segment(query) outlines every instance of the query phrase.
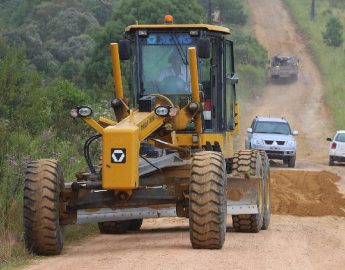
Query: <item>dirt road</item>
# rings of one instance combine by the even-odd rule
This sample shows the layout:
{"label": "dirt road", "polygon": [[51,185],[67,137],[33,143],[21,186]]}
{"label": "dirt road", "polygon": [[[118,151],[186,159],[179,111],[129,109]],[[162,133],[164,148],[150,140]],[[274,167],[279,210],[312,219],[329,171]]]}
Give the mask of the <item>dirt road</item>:
{"label": "dirt road", "polygon": [[[320,171],[329,170],[327,163],[327,145],[325,138],[330,135],[331,128],[328,115],[322,100],[323,90],[319,72],[307,51],[303,38],[298,34],[280,0],[249,0],[253,16],[253,27],[258,38],[267,48],[271,56],[277,52],[294,54],[298,56],[302,65],[302,69],[298,82],[291,84],[269,84],[264,95],[260,97],[246,110],[247,115],[242,117],[242,137],[252,118],[256,115],[284,116],[291,122],[293,129],[299,130],[297,166],[297,170],[286,170],[275,164],[272,172],[274,213],[269,230],[254,234],[246,234],[234,233],[229,222],[227,239],[222,250],[194,250],[190,247],[188,227],[188,221],[184,219],[171,219],[145,220],[142,231],[125,235],[100,235],[84,240],[79,246],[66,246],[61,256],[34,261],[28,269],[179,269],[344,269],[345,261],[345,222],[344,213],[341,209],[345,204],[343,197],[338,193],[336,184],[343,189],[345,181],[334,174]],[[345,174],[345,167],[337,167],[332,169],[334,173]],[[310,169],[310,171],[298,171],[301,169]]]}

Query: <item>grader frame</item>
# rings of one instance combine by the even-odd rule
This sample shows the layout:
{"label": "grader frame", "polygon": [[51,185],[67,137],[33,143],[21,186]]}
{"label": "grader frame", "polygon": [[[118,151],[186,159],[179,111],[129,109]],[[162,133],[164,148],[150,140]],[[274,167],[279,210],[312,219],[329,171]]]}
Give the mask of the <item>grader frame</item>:
{"label": "grader frame", "polygon": [[[45,159],[31,162],[26,173],[24,196],[24,212],[25,240],[28,248],[41,255],[55,255],[61,252],[63,245],[63,226],[69,224],[99,223],[100,233],[123,233],[129,230],[139,230],[143,219],[175,216],[189,218],[191,243],[194,248],[220,249],[225,241],[227,214],[232,216],[234,228],[239,231],[256,232],[268,228],[270,215],[270,180],[268,159],[264,152],[248,150],[234,152],[232,140],[239,128],[239,107],[236,97],[235,85],[238,81],[234,68],[232,43],[228,38],[230,31],[224,27],[201,24],[164,24],[160,25],[132,25],[125,29],[126,39],[111,45],[115,91],[115,98],[111,103],[117,121],[102,117],[97,121],[91,117],[92,109],[87,106],[79,106],[71,111],[71,117],[81,118],[98,133],[86,141],[84,151],[89,171],[76,174],[76,179],[65,183],[60,165],[56,160]],[[145,82],[146,53],[159,49],[177,50],[189,71],[185,78],[191,80],[180,89],[192,89],[183,94],[162,93],[162,89],[151,87],[157,82]],[[120,60],[131,60],[134,72],[132,98],[124,98]],[[87,148],[97,139],[102,139],[102,166],[93,166]],[[134,46],[135,50],[134,57],[130,53]],[[149,56],[154,59],[155,54]]]}

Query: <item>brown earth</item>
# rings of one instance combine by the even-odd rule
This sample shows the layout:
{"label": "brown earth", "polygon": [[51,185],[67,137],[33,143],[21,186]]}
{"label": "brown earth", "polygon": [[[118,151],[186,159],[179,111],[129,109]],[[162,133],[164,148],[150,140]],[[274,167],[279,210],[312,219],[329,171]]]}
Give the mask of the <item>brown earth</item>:
{"label": "brown earth", "polygon": [[342,209],[345,208],[345,198],[340,194],[336,183],[339,181],[340,177],[328,171],[323,171],[281,170],[275,170],[271,172],[272,182],[272,210],[273,214],[316,217],[329,215],[336,216],[345,217],[345,213]]}
{"label": "brown earth", "polygon": [[190,245],[187,219],[169,218],[153,220],[145,220],[141,231],[124,235],[101,235],[85,239],[80,245],[64,247],[63,255],[35,261],[27,269],[180,269],[344,269],[345,261],[345,235],[344,200],[339,190],[345,193],[345,166],[328,167],[327,143],[324,138],[331,136],[331,121],[323,102],[323,88],[320,74],[309,53],[305,39],[299,34],[286,9],[280,0],[248,0],[253,17],[252,21],[256,36],[268,50],[270,55],[278,53],[295,54],[300,60],[302,67],[298,81],[294,83],[281,84],[269,83],[263,94],[250,104],[242,104],[242,128],[239,138],[242,143],[246,129],[255,115],[285,116],[294,128],[299,130],[298,143],[298,151],[296,169],[287,169],[278,162],[272,162],[273,213],[270,228],[257,234],[234,233],[229,220],[226,242],[222,250],[193,250]]}

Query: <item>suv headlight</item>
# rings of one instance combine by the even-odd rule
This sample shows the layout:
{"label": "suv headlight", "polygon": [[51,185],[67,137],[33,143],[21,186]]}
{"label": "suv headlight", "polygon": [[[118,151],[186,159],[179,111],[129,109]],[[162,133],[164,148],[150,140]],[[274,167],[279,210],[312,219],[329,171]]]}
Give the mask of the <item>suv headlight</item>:
{"label": "suv headlight", "polygon": [[287,141],[286,145],[289,146],[294,147],[296,144],[296,142],[294,141]]}
{"label": "suv headlight", "polygon": [[264,145],[264,141],[261,139],[253,139],[253,144],[258,145]]}

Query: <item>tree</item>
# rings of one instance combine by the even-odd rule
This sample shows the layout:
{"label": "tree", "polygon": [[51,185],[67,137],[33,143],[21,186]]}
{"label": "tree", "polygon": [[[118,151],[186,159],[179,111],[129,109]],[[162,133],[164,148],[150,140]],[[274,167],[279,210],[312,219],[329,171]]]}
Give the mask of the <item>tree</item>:
{"label": "tree", "polygon": [[326,31],[322,33],[325,45],[336,47],[340,47],[343,43],[343,26],[341,22],[338,18],[334,17],[333,17],[328,20],[328,21],[326,25]]}
{"label": "tree", "polygon": [[211,14],[215,11],[219,11],[220,13],[220,19],[221,23],[237,24],[242,25],[246,22],[247,18],[247,15],[244,9],[244,7],[241,1],[240,0],[198,0],[199,4],[201,4],[204,10],[205,17],[211,11],[207,10],[209,9],[209,2],[211,1],[212,3],[212,9]]}

